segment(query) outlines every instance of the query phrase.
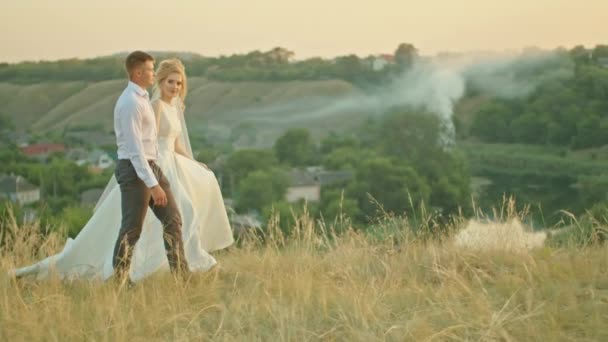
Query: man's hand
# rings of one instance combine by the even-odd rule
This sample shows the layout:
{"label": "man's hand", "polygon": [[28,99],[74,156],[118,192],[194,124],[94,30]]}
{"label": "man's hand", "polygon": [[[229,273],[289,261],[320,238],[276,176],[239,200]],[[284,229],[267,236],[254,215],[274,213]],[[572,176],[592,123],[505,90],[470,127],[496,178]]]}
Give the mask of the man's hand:
{"label": "man's hand", "polygon": [[160,185],[157,185],[152,188],[151,189],[151,194],[155,206],[162,206],[160,207],[166,206],[167,202],[167,199],[166,194]]}

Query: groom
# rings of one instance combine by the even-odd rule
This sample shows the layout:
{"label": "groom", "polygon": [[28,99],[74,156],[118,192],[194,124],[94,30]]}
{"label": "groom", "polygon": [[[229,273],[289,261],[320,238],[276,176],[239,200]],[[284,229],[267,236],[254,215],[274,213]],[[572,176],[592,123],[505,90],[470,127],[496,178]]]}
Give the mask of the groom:
{"label": "groom", "polygon": [[114,111],[114,126],[117,142],[118,161],[115,173],[121,192],[121,200],[122,218],[120,231],[114,248],[113,263],[115,274],[119,281],[127,281],[134,247],[140,236],[148,207],[152,209],[155,215],[162,223],[164,231],[164,242],[170,267],[174,273],[188,273],[188,268],[184,253],[181,230],[182,221],[167,179],[155,161],[158,153],[156,119],[146,89],[154,84],[154,58],[143,51],[136,51],[128,55],[125,64],[129,79],[129,83],[117,101]]}

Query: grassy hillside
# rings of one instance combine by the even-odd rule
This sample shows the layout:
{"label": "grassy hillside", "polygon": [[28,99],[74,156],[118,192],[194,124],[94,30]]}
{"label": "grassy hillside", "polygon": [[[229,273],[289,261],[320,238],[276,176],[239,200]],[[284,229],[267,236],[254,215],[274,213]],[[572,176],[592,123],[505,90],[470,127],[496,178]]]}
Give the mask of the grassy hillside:
{"label": "grassy hillside", "polygon": [[35,131],[61,130],[65,127],[96,124],[105,129],[112,129],[111,123],[113,119],[112,112],[114,104],[121,90],[125,83],[124,81],[103,81],[105,82],[92,83],[65,98],[44,115],[30,127]]}
{"label": "grassy hillside", "polygon": [[4,83],[0,83],[0,113],[4,113],[11,117],[17,129],[26,129],[45,116],[54,108],[62,103],[67,99],[84,90],[88,85],[84,82],[51,82],[32,85],[16,85]]}
{"label": "grassy hillside", "polygon": [[[335,98],[359,93],[358,89],[349,83],[338,80],[316,81],[260,82],[225,82],[209,81],[203,78],[190,78],[189,83],[189,96],[187,100],[187,114],[191,129],[195,132],[203,130],[214,130],[224,135],[228,135],[232,129],[240,125],[249,125],[258,135],[257,144],[271,143],[285,128],[296,126],[310,128],[316,136],[330,129],[338,129],[346,123],[351,126],[366,117],[367,113],[359,112],[335,112],[327,116],[309,117],[305,114],[322,109],[330,104]],[[0,83],[0,113],[4,113],[12,118],[18,130],[30,129],[35,132],[61,131],[67,128],[75,129],[83,126],[94,127],[107,131],[112,131],[112,113],[114,104],[125,83],[124,79],[91,83],[81,82],[49,82],[32,85],[19,85]]]}

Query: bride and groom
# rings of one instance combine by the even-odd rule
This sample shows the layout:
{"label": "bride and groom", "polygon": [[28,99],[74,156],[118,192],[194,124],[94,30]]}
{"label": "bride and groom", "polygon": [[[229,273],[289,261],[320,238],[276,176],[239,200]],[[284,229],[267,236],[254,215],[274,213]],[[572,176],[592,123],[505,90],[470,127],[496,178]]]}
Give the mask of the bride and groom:
{"label": "bride and groom", "polygon": [[[219,186],[214,175],[205,165],[194,160],[183,113],[187,87],[185,68],[178,59],[163,60],[155,74],[153,57],[144,52],[136,51],[127,56],[125,64],[130,81],[117,101],[114,112],[114,125],[118,150],[118,160],[115,173],[98,202],[90,219],[75,239],[69,239],[62,251],[35,264],[14,270],[14,276],[34,275],[40,279],[54,273],[63,278],[99,278],[104,280],[113,277],[121,281],[136,281],[160,269],[169,268],[176,274],[186,275],[194,271],[207,271],[217,263],[208,252],[225,248],[234,242]],[[155,85],[151,100],[146,88]]]}

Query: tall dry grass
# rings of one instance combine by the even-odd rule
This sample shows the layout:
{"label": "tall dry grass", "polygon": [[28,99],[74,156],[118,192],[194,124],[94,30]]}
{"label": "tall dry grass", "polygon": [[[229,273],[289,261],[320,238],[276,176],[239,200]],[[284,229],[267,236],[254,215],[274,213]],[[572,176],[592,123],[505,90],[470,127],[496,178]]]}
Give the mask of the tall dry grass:
{"label": "tall dry grass", "polygon": [[258,235],[247,236],[238,247],[216,254],[220,267],[191,279],[189,283],[175,281],[168,272],[155,274],[130,289],[111,283],[76,281],[13,279],[6,275],[8,269],[35,261],[61,249],[64,238],[55,233],[43,238],[35,225],[18,227],[9,220],[5,222],[4,244],[0,252],[0,340],[5,341],[183,341],[196,340],[249,341],[450,341],[608,341],[608,248],[600,246],[518,249],[480,249],[456,245],[453,237],[468,224],[463,220],[454,220],[441,239],[415,233],[434,227],[433,219],[417,219],[419,227],[412,227],[409,220],[388,217],[378,222],[372,234],[349,230],[338,236],[331,233],[334,225],[348,225],[347,221],[324,224],[304,216],[297,219],[292,236],[285,237],[272,221],[262,243]]}

